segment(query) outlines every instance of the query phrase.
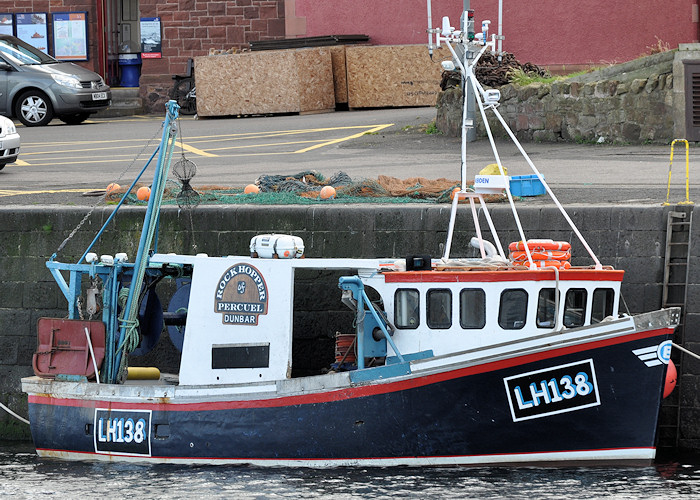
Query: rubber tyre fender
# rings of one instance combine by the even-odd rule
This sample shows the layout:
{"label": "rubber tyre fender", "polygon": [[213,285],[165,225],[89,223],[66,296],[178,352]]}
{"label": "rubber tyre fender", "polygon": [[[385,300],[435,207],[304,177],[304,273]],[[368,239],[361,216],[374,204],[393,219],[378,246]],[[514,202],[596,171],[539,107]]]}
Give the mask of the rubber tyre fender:
{"label": "rubber tyre fender", "polygon": [[14,115],[27,127],[46,125],[52,120],[54,113],[51,101],[45,93],[39,90],[27,90],[21,94],[15,102],[14,109]]}

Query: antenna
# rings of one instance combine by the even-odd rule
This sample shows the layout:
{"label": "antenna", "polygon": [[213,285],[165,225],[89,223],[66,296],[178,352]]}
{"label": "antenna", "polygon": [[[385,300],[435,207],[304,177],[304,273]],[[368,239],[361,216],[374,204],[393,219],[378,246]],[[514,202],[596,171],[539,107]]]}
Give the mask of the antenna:
{"label": "antenna", "polygon": [[428,32],[428,46],[429,54],[431,61],[433,58],[433,53],[432,32],[433,34],[432,25],[431,2],[431,0],[427,0],[428,27],[427,34]]}

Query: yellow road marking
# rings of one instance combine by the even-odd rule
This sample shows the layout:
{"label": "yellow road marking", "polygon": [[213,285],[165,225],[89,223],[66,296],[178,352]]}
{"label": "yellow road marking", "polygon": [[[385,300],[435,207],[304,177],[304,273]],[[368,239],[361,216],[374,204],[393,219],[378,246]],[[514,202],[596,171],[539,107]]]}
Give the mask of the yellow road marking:
{"label": "yellow road marking", "polygon": [[217,157],[218,155],[210,153],[204,151],[194,147],[187,144],[184,144],[178,141],[174,141],[175,146],[181,148],[194,154],[206,157]]}
{"label": "yellow road marking", "polygon": [[360,137],[367,133],[375,133],[394,124],[386,124],[377,126],[367,131],[364,131],[353,135],[338,139],[336,139],[319,144],[303,149],[295,151],[295,153],[305,153],[312,150],[346,141],[352,139]]}
{"label": "yellow road marking", "polygon": [[[395,124],[381,124],[379,125],[361,125],[264,132],[255,132],[232,134],[222,134],[190,137],[186,143],[175,142],[176,147],[182,148],[193,154],[203,157],[222,157],[213,151],[220,151],[258,148],[269,148],[313,143],[312,145],[304,148],[292,151],[264,151],[257,153],[246,154],[242,156],[255,156],[304,153],[317,149],[357,138],[367,133],[376,133]],[[143,143],[142,139],[121,139],[109,141],[59,141],[51,143],[23,144],[24,157],[30,156],[34,157],[31,163],[17,159],[16,164],[24,166],[62,165],[83,161],[94,164],[105,163],[123,162],[125,158],[133,158],[127,154],[120,155],[110,154],[108,158],[96,159],[87,159],[75,156],[68,157],[64,156],[59,161],[46,160],[42,161],[37,157],[49,155],[54,156],[58,153],[71,153],[97,151],[103,151],[113,145],[119,149],[123,149],[141,147]],[[265,143],[202,149],[192,146],[192,143],[206,143],[260,139],[315,133],[362,129],[358,133],[330,140],[318,139]],[[90,146],[95,146],[76,149],[56,150],[55,146]],[[48,146],[55,147],[49,151],[37,151],[36,148],[44,148]],[[25,150],[35,147],[30,153]]]}
{"label": "yellow road marking", "polygon": [[85,188],[81,189],[68,189],[48,190],[44,189],[40,190],[28,190],[24,191],[16,190],[0,190],[0,197],[13,196],[17,195],[38,194],[53,194],[57,193],[88,192],[92,190]]}

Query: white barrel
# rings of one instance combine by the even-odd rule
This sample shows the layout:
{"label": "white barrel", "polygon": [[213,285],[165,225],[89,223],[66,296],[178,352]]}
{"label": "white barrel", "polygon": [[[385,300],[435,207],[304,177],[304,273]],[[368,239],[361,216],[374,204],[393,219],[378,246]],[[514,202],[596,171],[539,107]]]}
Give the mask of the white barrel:
{"label": "white barrel", "polygon": [[285,259],[294,258],[302,258],[304,251],[304,243],[301,237],[291,235],[275,234],[266,234],[253,237],[250,242],[250,252],[252,257],[267,258],[281,258]]}

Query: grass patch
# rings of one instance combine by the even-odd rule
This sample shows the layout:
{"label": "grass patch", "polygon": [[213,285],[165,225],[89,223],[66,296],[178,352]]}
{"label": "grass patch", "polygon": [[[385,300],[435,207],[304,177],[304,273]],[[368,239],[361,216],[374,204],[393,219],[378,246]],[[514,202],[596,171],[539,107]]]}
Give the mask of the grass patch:
{"label": "grass patch", "polygon": [[430,135],[437,134],[442,134],[442,132],[437,128],[436,123],[435,121],[431,121],[425,128],[425,133]]}
{"label": "grass patch", "polygon": [[534,83],[539,83],[550,84],[590,72],[592,70],[584,70],[564,75],[556,75],[542,76],[534,72],[526,72],[521,69],[512,69],[507,74],[510,82],[515,85],[524,86]]}

